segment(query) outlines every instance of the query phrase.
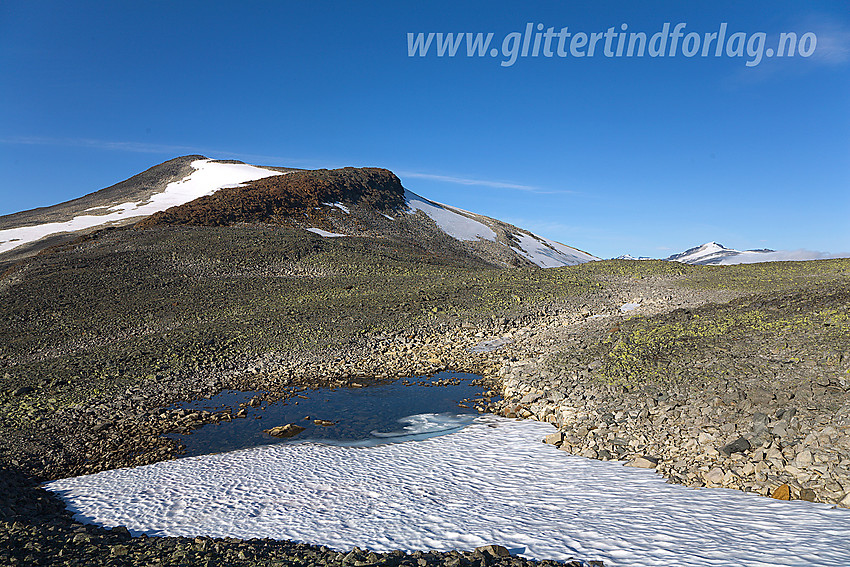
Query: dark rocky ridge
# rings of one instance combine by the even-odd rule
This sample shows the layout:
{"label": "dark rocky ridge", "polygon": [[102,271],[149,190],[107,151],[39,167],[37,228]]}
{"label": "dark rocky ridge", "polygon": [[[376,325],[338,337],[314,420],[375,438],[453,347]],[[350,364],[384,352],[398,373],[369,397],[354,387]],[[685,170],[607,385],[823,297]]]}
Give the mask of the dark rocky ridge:
{"label": "dark rocky ridge", "polygon": [[164,225],[224,226],[240,222],[262,222],[285,223],[286,218],[295,214],[320,217],[314,211],[321,209],[326,202],[341,202],[357,204],[379,210],[395,210],[404,205],[404,190],[399,179],[389,170],[377,168],[348,168],[328,170],[299,171],[257,180],[235,187],[221,189],[212,194],[153,215],[139,222],[136,226],[142,228]]}

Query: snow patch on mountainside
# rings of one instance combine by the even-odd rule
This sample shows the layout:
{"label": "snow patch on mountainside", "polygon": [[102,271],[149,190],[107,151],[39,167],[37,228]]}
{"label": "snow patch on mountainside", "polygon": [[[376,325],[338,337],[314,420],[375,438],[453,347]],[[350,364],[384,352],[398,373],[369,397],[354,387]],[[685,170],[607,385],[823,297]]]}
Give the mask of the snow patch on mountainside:
{"label": "snow patch on mountainside", "polygon": [[67,222],[54,222],[39,225],[0,230],[0,253],[6,252],[24,244],[36,241],[51,235],[78,231],[125,221],[137,217],[144,217],[213,193],[220,189],[271,176],[282,175],[283,173],[245,164],[218,163],[208,159],[193,161],[191,166],[196,170],[181,180],[168,184],[165,190],[150,197],[147,201],[121,203],[106,209],[106,214],[98,215],[80,215]]}
{"label": "snow patch on mountainside", "polygon": [[313,233],[323,237],[344,237],[348,235],[343,234],[326,231],[318,228],[307,228],[306,230]]}
{"label": "snow patch on mountainside", "polygon": [[[434,220],[438,227],[450,236],[459,240],[469,241],[484,240],[499,242],[496,232],[484,223],[471,218],[472,213],[428,200],[406,190],[405,199],[410,212],[421,211]],[[510,234],[517,242],[515,246],[509,246],[513,251],[541,267],[547,268],[573,265],[599,259],[591,255],[554,241],[526,232],[515,232],[511,229]]]}
{"label": "snow patch on mountainside", "polygon": [[554,241],[529,233],[528,234],[520,232],[513,235],[519,242],[518,247],[510,247],[516,252],[541,267],[548,268],[574,265],[599,259],[586,253]]}
{"label": "snow patch on mountainside", "polygon": [[338,202],[333,203],[323,202],[322,204],[327,206],[339,208],[341,210],[346,214],[350,214],[350,209],[342,204]]}
{"label": "snow patch on mountainside", "polygon": [[410,191],[405,190],[405,200],[408,207],[411,211],[421,211],[434,220],[438,227],[450,236],[456,239],[465,241],[484,240],[497,241],[497,235],[491,228],[482,223],[457,212],[452,208],[423,198]]}

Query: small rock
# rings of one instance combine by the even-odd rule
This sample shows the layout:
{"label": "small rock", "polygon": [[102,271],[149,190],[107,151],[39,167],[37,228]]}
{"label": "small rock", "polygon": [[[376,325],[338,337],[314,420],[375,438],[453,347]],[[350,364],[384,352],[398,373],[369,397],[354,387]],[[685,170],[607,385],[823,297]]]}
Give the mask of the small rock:
{"label": "small rock", "polygon": [[773,491],[772,496],[774,499],[785,500],[790,500],[790,488],[788,484],[782,484]]}
{"label": "small rock", "polygon": [[787,430],[787,423],[783,421],[779,421],[771,430],[771,433],[775,436],[781,438],[786,437],[788,433]]}
{"label": "small rock", "polygon": [[110,551],[111,555],[116,556],[124,556],[128,555],[128,546],[124,545],[115,545],[110,547]]}
{"label": "small rock", "polygon": [[775,398],[774,392],[762,387],[753,387],[746,394],[748,399],[755,405],[765,405],[771,403]]}
{"label": "small rock", "polygon": [[304,427],[290,423],[290,424],[279,426],[264,430],[264,432],[274,437],[281,438],[290,438],[300,433],[306,429]]}
{"label": "small rock", "polygon": [[539,393],[530,393],[523,396],[520,401],[521,404],[528,404],[533,403],[543,396]]}
{"label": "small rock", "polygon": [[102,431],[111,427],[114,425],[113,422],[109,421],[105,421],[97,424],[91,428],[91,429],[94,433]]}
{"label": "small rock", "polygon": [[781,419],[788,422],[795,416],[797,411],[793,406],[789,408],[782,408],[776,411],[776,415],[777,419]]}
{"label": "small rock", "polygon": [[806,449],[796,454],[795,460],[795,464],[797,468],[805,468],[813,463],[813,456],[810,450]]}
{"label": "small rock", "polygon": [[700,445],[705,445],[715,438],[710,434],[706,432],[701,431],[698,436],[697,440]]}
{"label": "small rock", "polygon": [[740,437],[732,442],[723,446],[718,451],[728,457],[735,453],[743,453],[751,449],[751,443],[744,437]]}
{"label": "small rock", "polygon": [[483,553],[492,557],[510,557],[510,553],[508,549],[500,545],[493,545],[491,544],[475,548],[475,552]]}
{"label": "small rock", "polygon": [[327,420],[318,419],[314,419],[313,422],[316,425],[327,427],[335,425],[335,422]]}
{"label": "small rock", "polygon": [[800,500],[812,502],[816,502],[816,494],[814,490],[810,488],[802,488],[800,491]]}
{"label": "small rock", "polygon": [[704,476],[705,480],[711,483],[716,484],[722,484],[725,475],[722,469],[715,467],[707,472]]}
{"label": "small rock", "polygon": [[559,446],[563,442],[564,436],[563,432],[558,431],[548,435],[544,437],[543,442],[547,444]]}
{"label": "small rock", "polygon": [[658,463],[658,459],[653,457],[647,456],[639,456],[627,462],[624,466],[639,468],[655,468]]}

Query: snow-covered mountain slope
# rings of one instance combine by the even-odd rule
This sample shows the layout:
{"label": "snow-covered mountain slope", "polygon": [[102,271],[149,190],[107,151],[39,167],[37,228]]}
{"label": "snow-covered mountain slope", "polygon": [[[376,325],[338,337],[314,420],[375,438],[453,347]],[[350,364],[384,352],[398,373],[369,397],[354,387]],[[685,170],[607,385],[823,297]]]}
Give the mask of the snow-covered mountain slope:
{"label": "snow-covered mountain slope", "polygon": [[138,229],[167,225],[226,226],[242,223],[280,224],[304,230],[321,237],[351,236],[414,241],[424,250],[452,255],[471,256],[499,266],[535,265],[546,268],[572,265],[598,259],[592,255],[495,219],[432,201],[405,189],[398,178],[388,170],[376,168],[346,168],[334,170],[297,170],[249,165],[239,162],[222,162],[198,156],[187,156],[165,162],[114,186],[59,205],[0,217],[0,267],[52,245],[68,242],[81,235],[102,228],[132,224]]}
{"label": "snow-covered mountain slope", "polygon": [[544,268],[568,266],[600,259],[585,252],[542,237],[504,222],[425,199],[409,191],[405,191],[405,199],[410,211],[420,211],[432,219],[440,229],[453,238],[463,241],[489,241],[497,244],[506,245],[514,252],[536,265]]}
{"label": "snow-covered mountain slope", "polygon": [[537,265],[545,268],[574,265],[599,259],[585,252],[539,236],[530,232],[520,230],[513,234],[518,243],[511,248]]}
{"label": "snow-covered mountain slope", "polygon": [[471,217],[470,213],[464,211],[465,215],[458,209],[427,200],[412,192],[405,190],[405,202],[411,212],[421,211],[433,220],[441,230],[453,238],[464,241],[485,240],[496,241],[497,235],[491,228]]}
{"label": "snow-covered mountain slope", "polygon": [[262,178],[282,174],[281,172],[245,164],[220,162],[207,159],[201,159],[191,162],[192,172],[185,177],[167,184],[161,192],[145,195],[129,201],[92,207],[80,211],[68,220],[20,226],[0,230],[0,254],[57,234],[82,232],[95,228],[125,224],[171,207],[184,204],[205,195],[208,195],[222,188],[229,187]]}
{"label": "snow-covered mountain slope", "polygon": [[775,255],[776,251],[766,249],[741,251],[725,247],[717,242],[709,242],[700,246],[689,249],[681,253],[669,256],[666,260],[680,262],[695,265],[724,265],[770,261],[774,259],[771,255]]}

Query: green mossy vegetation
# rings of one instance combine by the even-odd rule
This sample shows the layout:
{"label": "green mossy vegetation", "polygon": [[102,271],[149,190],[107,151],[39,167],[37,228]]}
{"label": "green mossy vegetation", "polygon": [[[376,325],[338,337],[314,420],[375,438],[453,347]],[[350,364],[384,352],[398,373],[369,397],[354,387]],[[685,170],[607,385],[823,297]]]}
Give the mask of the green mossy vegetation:
{"label": "green mossy vegetation", "polygon": [[[111,230],[79,244],[44,254],[7,273],[0,285],[0,401],[7,415],[38,417],[58,407],[113,395],[139,381],[184,374],[267,352],[314,351],[343,352],[361,343],[365,335],[420,329],[438,330],[440,324],[486,323],[496,317],[523,318],[570,298],[603,293],[614,282],[655,278],[701,289],[726,289],[775,295],[774,304],[790,293],[803,300],[773,309],[744,302],[702,308],[686,321],[633,317],[583,356],[604,362],[599,378],[619,383],[691,379],[695,366],[683,363],[755,339],[778,344],[783,333],[805,336],[812,344],[822,337],[836,343],[847,336],[846,300],[818,307],[828,290],[847,289],[850,260],[838,260],[715,267],[690,266],[672,262],[610,260],[557,269],[497,269],[454,249],[431,250],[416,242],[363,238],[325,238],[283,227],[244,225],[236,227],[165,227],[142,230]],[[24,385],[36,389],[29,395],[13,397],[11,392]]]}

